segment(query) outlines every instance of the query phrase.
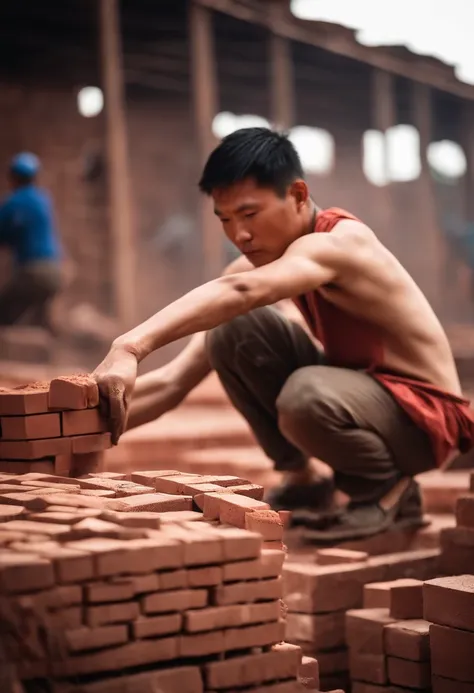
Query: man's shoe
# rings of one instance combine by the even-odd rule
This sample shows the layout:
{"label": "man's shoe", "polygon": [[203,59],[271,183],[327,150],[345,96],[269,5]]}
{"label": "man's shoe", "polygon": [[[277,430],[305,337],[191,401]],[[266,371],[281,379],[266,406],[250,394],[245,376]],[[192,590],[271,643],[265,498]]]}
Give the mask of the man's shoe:
{"label": "man's shoe", "polygon": [[[420,491],[417,482],[411,481],[399,500],[390,507],[384,507],[383,499],[378,503],[349,503],[347,507],[338,513],[334,513],[325,517],[317,514],[313,521],[308,520],[303,535],[303,539],[309,542],[324,545],[367,538],[391,529],[413,529],[425,526],[426,522],[423,517]],[[299,512],[297,517],[301,517]]]}
{"label": "man's shoe", "polygon": [[270,490],[265,499],[274,510],[292,510],[306,508],[318,510],[328,510],[331,506],[333,502],[333,497],[335,489],[333,479],[322,477],[312,482],[303,484],[291,484],[287,483]]}

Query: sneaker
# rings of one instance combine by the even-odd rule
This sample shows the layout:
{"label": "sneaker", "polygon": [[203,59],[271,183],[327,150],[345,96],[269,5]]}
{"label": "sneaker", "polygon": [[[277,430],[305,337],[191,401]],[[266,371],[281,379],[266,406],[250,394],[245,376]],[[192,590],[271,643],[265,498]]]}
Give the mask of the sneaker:
{"label": "sneaker", "polygon": [[[423,519],[421,496],[417,482],[411,481],[408,487],[402,494],[399,500],[390,507],[384,506],[384,499],[376,503],[350,503],[340,512],[324,516],[319,514],[311,521],[307,521],[303,537],[308,542],[320,544],[333,544],[367,538],[391,529],[413,529],[425,526],[427,522]],[[298,520],[294,517],[293,522]]]}
{"label": "sneaker", "polygon": [[270,490],[265,499],[274,510],[292,510],[306,508],[325,510],[329,509],[333,503],[334,487],[334,483],[332,478],[321,478],[313,482],[305,484],[291,484],[287,483]]}

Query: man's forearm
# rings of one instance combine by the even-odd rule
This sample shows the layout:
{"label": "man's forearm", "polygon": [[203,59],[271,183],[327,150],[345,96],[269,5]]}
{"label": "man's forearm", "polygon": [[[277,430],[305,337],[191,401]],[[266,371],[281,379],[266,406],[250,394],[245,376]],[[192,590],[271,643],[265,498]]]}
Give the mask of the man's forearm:
{"label": "man's forearm", "polygon": [[238,275],[232,275],[215,280],[195,289],[165,308],[145,322],[115,340],[113,349],[129,351],[134,354],[139,362],[155,350],[179,339],[198,332],[204,332],[256,307],[253,294],[245,289],[244,285],[239,282]]}

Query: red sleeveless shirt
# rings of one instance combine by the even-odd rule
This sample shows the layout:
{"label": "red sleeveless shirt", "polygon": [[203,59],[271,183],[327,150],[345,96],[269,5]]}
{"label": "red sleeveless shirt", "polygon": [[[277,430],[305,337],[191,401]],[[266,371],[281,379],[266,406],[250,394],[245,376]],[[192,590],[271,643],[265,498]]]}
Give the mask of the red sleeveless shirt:
{"label": "red sleeveless shirt", "polygon": [[[294,301],[314,335],[323,345],[328,365],[333,366],[365,370],[385,387],[410,417],[414,423],[427,433],[430,439],[438,466],[442,465],[452,451],[458,449],[465,453],[474,446],[474,413],[467,400],[427,383],[384,372],[384,343],[381,331],[372,324],[349,314],[326,299],[316,290],[298,297]],[[318,213],[315,226],[315,233],[330,233],[340,220],[359,220],[348,212],[337,208],[331,208]]]}

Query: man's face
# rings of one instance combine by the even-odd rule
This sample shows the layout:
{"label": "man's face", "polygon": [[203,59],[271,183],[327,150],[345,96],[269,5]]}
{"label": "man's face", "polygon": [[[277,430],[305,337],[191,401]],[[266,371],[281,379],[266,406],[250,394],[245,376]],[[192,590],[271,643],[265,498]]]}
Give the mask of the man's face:
{"label": "man's face", "polygon": [[302,234],[301,202],[292,185],[284,197],[280,197],[273,189],[258,186],[253,179],[247,179],[223,189],[215,189],[212,194],[215,212],[220,219],[227,237],[254,266],[265,265],[281,257],[290,244]]}

